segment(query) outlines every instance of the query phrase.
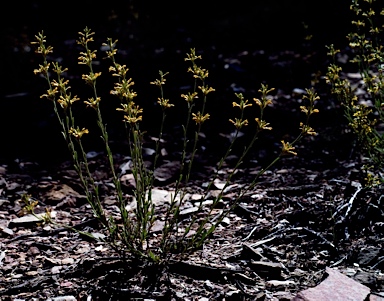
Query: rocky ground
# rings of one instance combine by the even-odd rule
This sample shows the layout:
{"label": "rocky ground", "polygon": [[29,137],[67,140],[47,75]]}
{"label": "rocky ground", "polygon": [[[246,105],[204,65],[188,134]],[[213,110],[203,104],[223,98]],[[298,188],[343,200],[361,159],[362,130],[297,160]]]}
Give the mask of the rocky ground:
{"label": "rocky ground", "polygon": [[[177,255],[161,267],[130,260],[123,261],[103,242],[92,240],[64,226],[69,225],[79,230],[99,235],[106,234],[92,216],[89,207],[79,187],[79,181],[70,163],[64,162],[61,166],[45,169],[32,162],[18,162],[13,166],[1,165],[1,272],[0,283],[2,300],[133,300],[290,300],[301,290],[318,285],[325,277],[325,268],[332,268],[369,288],[372,293],[380,293],[384,290],[383,261],[383,214],[381,200],[382,188],[364,190],[359,182],[360,165],[352,161],[337,161],[335,166],[322,168],[320,164],[311,169],[302,158],[288,158],[279,166],[266,173],[255,187],[245,195],[205,245],[180,261]],[[118,214],[110,178],[100,157],[96,156],[90,162],[90,166],[97,166],[97,176],[101,183],[105,208],[114,215]],[[222,210],[235,196],[237,191],[250,182],[259,168],[255,163],[238,170],[234,184],[227,188],[217,211]],[[194,176],[183,209],[192,209],[202,191],[207,177],[211,173],[212,165],[202,165]],[[36,214],[43,213],[45,208],[50,207],[55,224],[42,224],[30,216],[20,214],[24,204],[19,200],[25,192],[37,199]],[[162,184],[163,173],[153,192],[159,213],[158,220],[162,220],[162,207],[166,206],[173,188],[173,184]],[[211,197],[218,193],[223,182],[218,179],[210,192]],[[122,183],[129,192],[129,172]],[[186,210],[183,217],[187,220],[193,210]],[[221,174],[223,178],[231,167],[225,167]],[[126,161],[121,157],[116,160],[122,166]],[[153,236],[160,229],[155,226]]]}
{"label": "rocky ground", "polygon": [[[346,29],[330,31],[337,24],[342,24],[343,19],[334,19],[338,10],[317,10],[316,18],[302,18],[308,21],[327,18],[327,24],[317,23],[307,32],[291,21],[293,16],[299,20],[304,15],[299,6],[286,7],[277,0],[274,8],[257,11],[258,21],[253,22],[255,14],[238,6],[229,16],[225,10],[216,11],[209,7],[200,16],[200,24],[195,24],[197,8],[192,9],[182,18],[162,10],[164,19],[155,13],[161,8],[156,6],[144,10],[140,5],[130,14],[121,8],[103,11],[95,9],[95,17],[79,18],[87,8],[80,6],[73,16],[77,30],[56,24],[53,14],[43,23],[43,12],[38,3],[20,13],[5,30],[5,50],[2,70],[8,70],[6,88],[0,104],[0,126],[3,130],[0,154],[0,290],[1,300],[249,300],[292,300],[299,292],[312,287],[334,292],[334,296],[347,289],[350,299],[341,296],[339,300],[363,300],[370,294],[370,300],[381,300],[384,289],[383,216],[382,187],[364,188],[366,174],[361,170],[367,159],[359,154],[355,139],[348,130],[340,105],[331,95],[323,77],[328,63],[325,46],[328,31],[338,45]],[[43,80],[33,76],[32,71],[41,62],[29,46],[34,34],[45,28],[55,47],[53,58],[70,67],[73,90],[81,83],[80,75],[84,70],[75,65],[79,50],[75,42],[77,32],[86,21],[99,34],[96,43],[101,44],[107,36],[119,36],[122,61],[128,64],[139,95],[144,108],[143,128],[148,129],[145,145],[149,162],[153,159],[151,136],[156,136],[158,116],[153,106],[157,97],[156,89],[148,89],[148,83],[156,78],[159,69],[170,72],[166,87],[169,99],[181,102],[180,95],[191,88],[191,79],[185,71],[188,66],[183,60],[190,47],[196,47],[203,58],[201,65],[210,71],[209,82],[216,90],[207,108],[211,115],[201,137],[198,154],[183,208],[183,222],[188,221],[216,167],[219,158],[228,143],[232,129],[228,119],[233,117],[234,93],[243,93],[249,99],[260,96],[258,90],[262,82],[274,87],[273,104],[267,108],[265,117],[273,127],[273,132],[261,136],[256,146],[237,171],[213,214],[217,214],[231,203],[241,189],[251,183],[257,173],[279,154],[281,139],[291,140],[298,132],[298,126],[303,117],[299,107],[303,102],[304,91],[318,75],[319,82],[315,86],[321,98],[315,105],[321,112],[310,121],[318,135],[301,141],[297,148],[298,155],[285,157],[267,171],[245,195],[204,245],[186,257],[174,256],[161,266],[149,264],[128,258],[124,261],[102,241],[97,241],[68,229],[67,225],[101,237],[106,234],[92,215],[62,140],[50,103],[38,98],[46,89]],[[156,241],[174,185],[174,171],[180,156],[182,109],[175,110],[166,129],[153,193],[158,215],[151,238]],[[106,210],[117,217],[118,211],[112,181],[97,133],[91,136],[86,144],[92,172],[99,184]],[[125,195],[132,196],[132,172],[126,168],[129,161],[127,147],[121,134],[121,123],[114,113],[117,103],[111,100],[105,107],[116,168],[121,172],[120,177]],[[207,205],[219,192],[252,131],[249,126],[206,197]],[[22,196],[28,194],[37,202],[35,213],[40,214],[50,207],[54,224],[42,224],[34,218],[23,214]],[[356,88],[361,84],[355,70],[347,65],[349,50],[345,47],[339,59]],[[259,30],[271,19],[271,11],[281,22],[271,25],[269,32]],[[77,88],[82,97],[87,97],[89,91]],[[304,40],[313,28],[314,40]],[[80,110],[85,123],[92,118]],[[110,87],[112,82],[105,80],[100,87]],[[329,286],[321,285],[328,274]],[[103,97],[107,97],[109,89],[103,89]],[[73,13],[68,7],[62,15]]]}

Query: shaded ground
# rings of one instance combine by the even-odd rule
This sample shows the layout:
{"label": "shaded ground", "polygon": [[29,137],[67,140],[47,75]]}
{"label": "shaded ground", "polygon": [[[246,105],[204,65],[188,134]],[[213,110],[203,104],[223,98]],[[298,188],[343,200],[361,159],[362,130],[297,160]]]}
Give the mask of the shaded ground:
{"label": "shaded ground", "polygon": [[[54,213],[54,220],[60,224],[78,225],[77,229],[100,234],[104,233],[91,216],[89,208],[79,188],[78,180],[68,162],[56,169],[44,170],[39,166],[23,161],[17,166],[1,166],[1,198],[2,240],[0,288],[4,300],[58,297],[63,296],[73,296],[79,300],[126,300],[130,298],[144,298],[152,300],[216,300],[289,300],[300,290],[318,284],[321,280],[326,266],[336,267],[343,273],[370,287],[374,293],[383,291],[382,215],[381,190],[359,190],[359,165],[353,162],[339,161],[336,167],[311,169],[302,158],[290,158],[263,176],[258,185],[243,197],[239,206],[232,212],[203,247],[181,261],[171,261],[166,266],[157,268],[130,261],[123,263],[104,243],[96,242],[60,226],[42,225],[17,219],[18,213],[21,209],[20,194],[28,192],[39,200],[37,214],[49,205]],[[260,167],[256,164],[250,164],[237,172],[234,184],[227,189],[218,211],[233,199],[239,189],[249,183]],[[90,163],[91,168],[98,166],[97,175],[102,181],[105,209],[117,216],[116,200],[101,158],[96,156]],[[211,165],[200,165],[199,170],[194,174],[190,192],[182,209],[193,208],[196,196],[203,191],[203,184],[211,170]],[[154,196],[160,219],[173,185],[165,185],[158,182]],[[211,196],[218,193],[221,181],[210,192]],[[125,191],[129,191],[129,183],[123,181]],[[117,157],[118,164],[126,163],[125,159]],[[228,168],[223,168],[222,177],[228,173]],[[186,212],[185,219],[190,219]]]}
{"label": "shaded ground", "polygon": [[[361,170],[362,160],[356,153],[353,139],[345,129],[340,108],[330,96],[323,80],[316,86],[321,98],[317,105],[321,113],[311,121],[319,136],[304,141],[298,148],[298,157],[286,157],[264,175],[216,231],[211,240],[185,260],[172,262],[158,269],[135,262],[122,263],[105,245],[60,227],[17,220],[21,205],[18,199],[26,192],[40,201],[36,212],[43,212],[46,206],[51,207],[59,224],[78,225],[78,229],[99,233],[103,232],[92,217],[67,154],[49,104],[37,98],[45,89],[44,82],[29,75],[39,62],[35,55],[26,48],[36,27],[46,28],[55,46],[55,59],[62,56],[73,72],[84,72],[75,65],[78,49],[74,42],[76,32],[89,24],[99,34],[98,43],[113,33],[120,39],[122,52],[121,58],[129,65],[146,113],[143,124],[150,135],[156,135],[156,111],[152,109],[157,89],[148,89],[148,82],[156,78],[158,70],[170,71],[168,96],[176,102],[191,82],[188,74],[180,75],[188,67],[183,60],[190,47],[199,48],[203,56],[202,65],[210,71],[210,83],[216,90],[207,109],[213,115],[205,130],[185,209],[194,208],[196,194],[201,193],[222,151],[228,144],[228,136],[232,130],[227,118],[233,118],[232,102],[235,92],[243,92],[247,98],[259,97],[257,90],[261,81],[277,89],[272,107],[268,108],[266,117],[274,128],[273,134],[262,136],[257,146],[236,174],[232,186],[224,194],[222,206],[226,206],[243,186],[251,182],[256,172],[266,165],[280,150],[279,139],[288,139],[297,134],[301,114],[299,109],[303,89],[310,86],[311,74],[326,70],[324,43],[333,42],[345,34],[328,29],[343,19],[337,19],[338,10],[317,10],[328,17],[328,23],[320,25],[299,1],[286,6],[276,0],[275,7],[265,6],[263,10],[238,5],[228,17],[228,11],[208,8],[200,14],[201,23],[195,24],[196,7],[184,15],[168,13],[155,5],[149,9],[137,8],[140,18],[135,19],[125,6],[106,11],[95,9],[93,18],[88,15],[72,33],[65,25],[54,25],[54,15],[42,22],[43,12],[35,2],[33,13],[24,12],[29,24],[16,23],[4,31],[10,44],[2,70],[11,70],[8,77],[9,84],[2,95],[1,122],[4,143],[1,150],[0,183],[0,295],[6,300],[72,296],[79,300],[123,300],[138,298],[158,300],[271,300],[290,300],[297,292],[320,282],[326,266],[338,268],[343,273],[370,287],[373,292],[383,292],[383,220],[382,189],[359,190],[365,176]],[[100,183],[106,209],[117,215],[110,175],[100,151],[97,134],[87,144],[88,150],[97,152],[90,165]],[[113,112],[116,104],[112,98],[105,108],[117,167],[127,163],[127,150],[120,133],[121,123]],[[163,147],[167,152],[161,159],[161,165],[179,158],[180,133],[178,111],[173,112]],[[157,180],[159,221],[173,184]],[[307,43],[304,39],[306,33],[298,24],[313,20],[314,41]],[[82,87],[79,76],[72,79],[76,93],[89,94]],[[125,194],[133,194],[128,172],[123,179]],[[267,33],[256,29],[276,19],[280,20]],[[77,21],[87,9],[85,3],[72,17]],[[231,169],[230,160],[221,173],[222,181]],[[246,134],[234,152],[238,156],[246,140]],[[16,62],[29,68],[12,69],[9,65]],[[61,15],[72,15],[69,6]],[[210,193],[216,195],[221,181]],[[256,13],[259,21],[250,22]],[[23,130],[16,132],[21,122]],[[83,114],[86,121],[91,115]]]}

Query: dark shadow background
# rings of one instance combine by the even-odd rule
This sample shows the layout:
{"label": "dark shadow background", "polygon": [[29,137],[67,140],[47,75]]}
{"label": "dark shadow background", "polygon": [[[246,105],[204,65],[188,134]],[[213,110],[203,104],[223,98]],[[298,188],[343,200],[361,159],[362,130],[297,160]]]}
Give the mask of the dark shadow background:
{"label": "dark shadow background", "polygon": [[[154,105],[159,91],[148,83],[158,77],[158,69],[170,72],[166,88],[167,97],[176,102],[192,82],[186,71],[188,65],[183,59],[190,48],[195,48],[203,55],[202,66],[210,70],[209,82],[216,90],[209,108],[220,118],[229,118],[234,92],[249,93],[250,99],[257,96],[261,81],[289,93],[295,88],[309,88],[311,74],[324,68],[326,64],[326,45],[333,43],[340,46],[345,45],[350,23],[349,1],[324,0],[320,1],[284,0],[237,1],[226,4],[216,1],[85,1],[69,2],[17,1],[7,2],[7,8],[1,10],[1,50],[0,67],[2,78],[0,96],[0,160],[26,159],[46,161],[61,160],[67,152],[49,102],[38,97],[47,89],[44,80],[34,75],[33,71],[42,60],[34,53],[30,43],[37,32],[43,30],[50,44],[54,46],[53,58],[70,68],[72,92],[86,98],[91,93],[80,79],[81,73],[87,71],[76,63],[79,49],[75,42],[79,33],[86,25],[96,32],[95,48],[100,50],[100,45],[109,37],[119,40],[120,60],[130,68],[130,74],[136,83],[135,88],[148,116],[144,123],[149,129],[156,128],[158,112]],[[112,82],[100,80],[99,86],[105,92],[102,96],[106,98],[105,113],[113,138],[119,139],[120,119],[113,113],[118,102],[108,95]],[[214,131],[227,131],[227,127],[219,123],[213,117],[209,127]],[[80,115],[86,124],[89,113]],[[175,124],[181,114],[175,114],[172,118]],[[309,43],[304,39],[307,35],[314,36]],[[106,67],[100,67],[103,73],[107,73]],[[281,123],[285,116],[278,116]]]}

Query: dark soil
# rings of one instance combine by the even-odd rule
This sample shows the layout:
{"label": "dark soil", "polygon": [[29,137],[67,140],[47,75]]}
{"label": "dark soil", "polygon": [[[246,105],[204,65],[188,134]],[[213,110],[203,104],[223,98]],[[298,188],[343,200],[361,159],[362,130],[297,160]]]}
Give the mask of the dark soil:
{"label": "dark soil", "polygon": [[[235,93],[242,92],[249,101],[258,96],[261,82],[274,87],[273,104],[264,113],[274,130],[262,135],[233,178],[233,185],[224,193],[220,210],[228,206],[242,188],[252,182],[256,174],[280,153],[282,139],[288,141],[298,134],[303,115],[300,111],[304,88],[310,88],[314,73],[324,75],[328,64],[325,45],[332,43],[345,45],[344,37],[348,31],[348,4],[323,1],[307,7],[304,1],[259,1],[253,5],[239,3],[232,8],[207,6],[197,2],[188,9],[181,4],[173,7],[157,4],[144,7],[134,2],[118,6],[110,4],[102,9],[86,1],[76,8],[65,6],[57,15],[49,14],[38,2],[30,3],[16,12],[17,4],[11,4],[12,21],[2,31],[5,43],[1,70],[8,70],[0,101],[0,127],[3,131],[0,156],[0,295],[2,300],[199,300],[291,300],[300,290],[317,285],[322,279],[326,267],[333,267],[376,292],[384,291],[383,216],[382,187],[363,188],[366,176],[362,168],[366,159],[361,156],[354,137],[349,133],[341,108],[329,92],[329,88],[321,77],[315,87],[321,98],[315,105],[320,111],[310,122],[319,135],[303,139],[297,147],[298,155],[283,158],[260,178],[256,186],[244,195],[237,206],[203,246],[185,258],[176,255],[162,265],[149,264],[128,257],[123,260],[105,244],[60,226],[19,220],[22,194],[29,194],[38,201],[36,214],[50,207],[58,224],[75,226],[82,231],[106,234],[93,217],[85,199],[49,102],[38,97],[46,90],[44,80],[33,75],[33,70],[42,61],[29,47],[35,33],[43,28],[54,47],[54,57],[70,68],[72,90],[85,99],[90,91],[83,84],[79,74],[87,72],[76,64],[79,49],[75,42],[77,32],[89,25],[96,33],[95,46],[101,59],[100,45],[108,37],[119,38],[120,59],[129,66],[144,112],[142,127],[147,130],[144,147],[153,149],[152,137],[157,137],[160,110],[155,104],[159,92],[148,83],[158,77],[158,69],[170,73],[165,86],[167,97],[178,106],[169,113],[159,165],[163,170],[180,157],[180,146],[182,142],[183,102],[180,96],[192,82],[184,56],[194,46],[202,56],[201,65],[210,71],[209,84],[217,90],[210,95],[207,110],[212,115],[204,127],[184,209],[195,207],[195,195],[201,194],[223,152],[229,144],[229,135],[234,130],[227,120],[234,117]],[[95,153],[90,162],[90,167],[99,183],[106,211],[118,215],[111,178],[96,129],[90,128],[91,134],[84,140],[87,150]],[[128,150],[122,132],[121,118],[114,112],[118,102],[108,94],[113,82],[102,78],[99,85],[106,100],[103,105],[117,168],[127,163]],[[254,130],[249,126],[222,170],[219,180],[224,181]],[[175,188],[169,171],[169,181],[158,178],[154,187],[164,199]],[[124,194],[133,196],[128,172],[122,179]],[[93,116],[79,107],[77,113],[87,127]],[[163,218],[167,202],[160,198],[157,205],[159,221]],[[105,61],[100,59],[103,75],[108,73]],[[221,181],[210,192],[211,196],[217,195]],[[304,40],[307,34],[314,35],[311,41]],[[302,22],[309,24],[308,32],[302,26]],[[65,295],[67,299],[53,299]]]}

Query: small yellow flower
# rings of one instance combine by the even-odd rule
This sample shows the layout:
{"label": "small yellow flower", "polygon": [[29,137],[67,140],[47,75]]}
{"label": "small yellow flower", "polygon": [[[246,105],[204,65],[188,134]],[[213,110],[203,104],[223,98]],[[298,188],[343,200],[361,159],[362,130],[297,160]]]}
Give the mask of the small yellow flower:
{"label": "small yellow flower", "polygon": [[253,99],[256,103],[261,109],[265,109],[269,104],[272,104],[272,100],[266,97],[262,97],[262,99],[261,100],[256,98],[253,98]]}
{"label": "small yellow flower", "polygon": [[319,110],[317,109],[312,109],[311,112],[311,114],[315,113],[319,113]]}
{"label": "small yellow flower", "polygon": [[206,95],[211,92],[215,91],[215,89],[207,85],[205,86],[200,86],[198,87],[202,92],[205,96]]}
{"label": "small yellow flower", "polygon": [[76,96],[75,96],[71,98],[71,95],[63,95],[65,96],[60,96],[58,100],[57,101],[61,107],[65,110],[76,101],[77,101],[80,99]]}
{"label": "small yellow flower", "polygon": [[263,120],[258,119],[260,118],[255,118],[256,123],[257,121],[258,127],[261,130],[272,130],[272,127],[267,126],[270,124]]}
{"label": "small yellow flower", "polygon": [[93,73],[87,74],[83,74],[82,76],[82,80],[83,78],[86,82],[88,84],[92,85],[101,74],[101,72],[95,73],[91,72]]}
{"label": "small yellow flower", "polygon": [[158,102],[162,108],[169,108],[174,106],[174,104],[169,103],[169,99],[159,98],[158,97]]}
{"label": "small yellow flower", "polygon": [[194,62],[197,59],[201,59],[201,56],[196,56],[196,52],[195,49],[190,49],[191,53],[187,53],[187,58],[185,58],[185,61],[190,61]]}
{"label": "small yellow flower", "polygon": [[248,125],[248,121],[247,119],[243,120],[241,119],[235,118],[235,121],[234,121],[231,119],[228,120],[238,129],[240,129],[244,126],[247,126]]}
{"label": "small yellow flower", "polygon": [[114,56],[115,54],[116,56],[117,50],[118,49],[112,49],[114,50],[106,51],[108,57],[110,58]]}
{"label": "small yellow flower", "polygon": [[[110,66],[109,68],[109,72],[115,72],[111,75],[114,76],[121,77],[125,79],[126,81],[125,77],[127,73],[129,70],[130,69],[125,66],[127,65],[121,65],[117,63],[115,63],[114,66]],[[131,80],[133,79],[128,79]]]}
{"label": "small yellow flower", "polygon": [[356,21],[352,21],[351,23],[357,26],[358,27],[364,27],[365,26],[365,22],[360,20]]}
{"label": "small yellow flower", "polygon": [[49,70],[50,63],[48,63],[44,65],[40,65],[39,63],[39,67],[38,69],[34,69],[34,71],[33,71],[35,75],[37,74],[41,74],[46,75],[48,74],[48,70]]}
{"label": "small yellow flower", "polygon": [[23,194],[20,200],[21,203],[22,201],[24,206],[17,215],[22,216],[28,214],[34,214],[34,210],[36,206],[38,203],[38,201],[32,198],[31,195],[25,194]]}
{"label": "small yellow flower", "polygon": [[151,82],[150,83],[150,84],[155,85],[159,87],[160,87],[165,84],[166,79],[165,81],[165,79],[163,80],[156,79],[155,81]]}
{"label": "small yellow flower", "polygon": [[55,99],[55,95],[58,93],[58,89],[56,86],[53,90],[52,88],[48,90],[47,89],[47,93],[40,96],[40,98],[46,97],[47,99],[51,100]]}
{"label": "small yellow flower", "polygon": [[45,210],[45,214],[41,216],[42,220],[42,224],[47,224],[52,222],[52,215],[51,217],[52,208],[50,207],[46,207]]}
{"label": "small yellow flower", "polygon": [[64,72],[68,71],[68,68],[64,68],[56,62],[54,62],[53,65],[53,71],[59,75],[63,74]]}
{"label": "small yellow flower", "polygon": [[84,134],[88,134],[89,133],[88,129],[82,128],[80,131],[79,127],[75,128],[71,127],[70,131],[69,129],[69,134],[73,135],[75,138],[80,139],[81,139]]}
{"label": "small yellow flower", "polygon": [[142,116],[135,117],[131,117],[127,115],[124,115],[124,120],[122,121],[129,123],[131,125],[135,124],[140,121],[142,121]]}
{"label": "small yellow flower", "polygon": [[123,103],[120,105],[124,108],[119,108],[115,109],[118,111],[122,111],[129,115],[137,115],[142,113],[143,111],[143,109],[142,109],[132,101],[127,104]]}
{"label": "small yellow flower", "polygon": [[252,104],[248,104],[248,100],[244,100],[244,98],[242,94],[243,93],[241,93],[236,94],[235,92],[236,97],[241,101],[239,103],[235,102],[232,102],[233,107],[239,107],[242,111],[247,107],[252,106]]}
{"label": "small yellow flower", "polygon": [[380,178],[376,175],[374,175],[370,172],[367,172],[367,175],[365,179],[364,179],[366,182],[365,186],[369,187],[373,187],[381,184]]}
{"label": "small yellow flower", "polygon": [[39,45],[35,52],[41,54],[45,57],[50,53],[54,52],[53,51],[53,47],[51,46],[46,47],[45,45],[46,41],[45,38],[47,37],[43,35],[43,32],[40,33],[37,34],[39,35],[35,35],[36,41],[31,42],[31,44],[37,44]]}
{"label": "small yellow flower", "polygon": [[281,152],[281,155],[287,155],[291,154],[296,155],[298,154],[295,152],[294,153],[295,147],[294,147],[288,142],[283,141],[285,140],[281,140],[281,142],[283,145]]}
{"label": "small yellow flower", "polygon": [[197,114],[193,113],[192,114],[193,117],[192,118],[196,123],[197,124],[201,124],[207,120],[208,118],[209,120],[210,115],[208,114],[202,115],[200,111]]}
{"label": "small yellow flower", "polygon": [[127,99],[130,101],[134,100],[132,99],[137,96],[137,93],[130,89],[130,87],[134,85],[134,83],[131,78],[127,79],[123,78],[120,83],[115,83],[114,91],[113,89],[112,91],[111,89],[110,94],[118,96],[118,97]]}
{"label": "small yellow flower", "polygon": [[190,72],[194,74],[193,76],[194,78],[198,78],[202,80],[203,80],[208,77],[209,73],[208,70],[202,68],[195,65],[194,64],[193,68],[189,67],[188,70],[188,72]]}
{"label": "small yellow flower", "polygon": [[266,95],[275,90],[275,88],[272,88],[268,89],[268,85],[261,84],[261,88],[258,90],[261,94],[262,92],[262,95],[266,96]]}
{"label": "small yellow flower", "polygon": [[94,41],[92,36],[95,34],[95,33],[91,31],[87,26],[83,31],[84,32],[78,32],[78,33],[80,36],[79,40],[75,41],[79,44],[83,46],[86,46],[87,43],[90,42]]}
{"label": "small yellow flower", "polygon": [[117,49],[115,49],[116,45],[118,41],[118,40],[113,41],[111,38],[109,38],[107,39],[108,45],[107,43],[103,43],[102,46],[106,46],[109,47],[109,50],[106,50],[107,57],[112,59],[116,54],[117,53]]}
{"label": "small yellow flower", "polygon": [[89,98],[88,101],[84,101],[84,103],[88,106],[86,107],[91,107],[95,109],[98,107],[99,103],[101,100],[100,96],[99,98],[98,96],[96,99],[92,97],[93,98]]}
{"label": "small yellow flower", "polygon": [[118,108],[115,110],[125,112],[123,121],[128,123],[132,125],[140,121],[142,121],[142,116],[139,114],[142,114],[143,110],[144,109],[142,109],[132,101],[127,104],[121,104],[122,108]]}
{"label": "small yellow flower", "polygon": [[78,58],[79,61],[78,64],[90,65],[92,62],[92,60],[96,58],[96,54],[97,52],[96,50],[90,51],[92,50],[87,49],[87,52],[80,52],[80,56]]}
{"label": "small yellow flower", "polygon": [[198,98],[197,93],[198,92],[192,92],[194,93],[188,92],[188,94],[187,95],[183,94],[180,96],[183,98],[189,103],[192,103],[196,97],[197,98]]}
{"label": "small yellow flower", "polygon": [[307,95],[305,95],[304,94],[303,99],[308,99],[309,101],[309,103],[307,107],[303,106],[300,106],[301,111],[307,115],[308,117],[315,113],[318,113],[319,111],[319,110],[314,108],[315,102],[315,101],[320,99],[320,98],[314,90],[313,88],[309,89],[306,89]]}
{"label": "small yellow flower", "polygon": [[311,127],[307,125],[304,125],[301,121],[300,124],[300,129],[302,130],[302,134],[313,135],[311,136],[316,136],[317,134],[312,127]]}
{"label": "small yellow flower", "polygon": [[159,87],[160,87],[165,84],[166,80],[165,76],[170,73],[168,72],[164,73],[161,71],[159,71],[160,79],[156,79],[155,81],[149,83],[155,85]]}
{"label": "small yellow flower", "polygon": [[307,115],[308,115],[309,111],[308,110],[305,106],[300,106],[301,111]]}
{"label": "small yellow flower", "polygon": [[329,45],[331,46],[326,46],[329,51],[327,54],[328,56],[335,57],[336,54],[340,52],[340,50],[339,49],[335,49],[333,44]]}

